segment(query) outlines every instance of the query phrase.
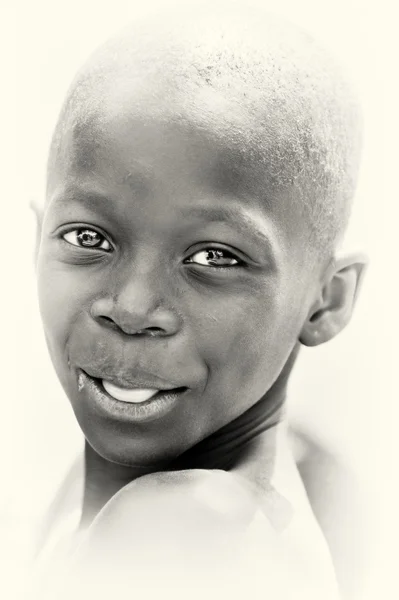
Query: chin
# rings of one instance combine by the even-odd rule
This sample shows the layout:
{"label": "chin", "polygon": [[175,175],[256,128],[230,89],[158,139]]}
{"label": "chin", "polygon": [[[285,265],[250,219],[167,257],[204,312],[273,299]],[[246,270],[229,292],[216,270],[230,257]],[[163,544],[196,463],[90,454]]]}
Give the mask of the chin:
{"label": "chin", "polygon": [[86,427],[82,428],[86,441],[98,456],[107,461],[116,464],[134,468],[153,469],[161,468],[184,452],[188,448],[177,443],[176,436],[154,435],[148,433],[129,431],[131,432],[122,431],[113,425],[112,430],[104,431],[104,429],[99,427],[95,429]]}

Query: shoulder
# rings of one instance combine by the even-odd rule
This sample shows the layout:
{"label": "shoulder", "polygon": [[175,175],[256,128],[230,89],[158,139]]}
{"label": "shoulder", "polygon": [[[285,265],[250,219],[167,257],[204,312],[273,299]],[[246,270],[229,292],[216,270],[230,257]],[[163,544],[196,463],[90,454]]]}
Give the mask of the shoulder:
{"label": "shoulder", "polygon": [[98,555],[111,557],[116,552],[145,567],[147,559],[151,565],[155,559],[165,562],[165,558],[178,564],[182,559],[187,562],[189,556],[193,565],[198,561],[210,561],[224,555],[228,546],[230,552],[241,551],[249,525],[253,520],[257,510],[256,496],[234,475],[218,470],[188,470],[186,471],[159,473],[141,477],[128,485],[112,498],[96,518],[86,532],[80,551],[91,557]]}
{"label": "shoulder", "polygon": [[[193,590],[197,590],[198,598],[206,596],[210,589],[223,589],[229,598],[242,598],[255,581],[259,593],[265,593],[265,581],[262,574],[267,574],[267,587],[276,599],[291,597],[285,594],[287,584],[291,593],[302,587],[309,591],[308,576],[305,581],[298,570],[296,553],[292,554],[281,541],[259,507],[256,493],[236,474],[215,470],[189,470],[154,474],[141,477],[124,488],[106,505],[88,530],[86,538],[75,555],[80,590],[84,581],[92,591],[93,580],[102,589],[116,582],[121,593],[130,589],[133,580],[137,590],[141,586],[149,594],[171,584],[176,598],[192,597]],[[306,599],[317,597],[330,598],[327,594],[315,596],[310,595]],[[289,581],[285,578],[288,570],[291,574]]]}
{"label": "shoulder", "polygon": [[141,477],[128,485],[112,498],[96,518],[86,532],[73,559],[80,585],[82,578],[90,584],[94,576],[107,584],[111,579],[118,582],[122,589],[128,586],[132,576],[139,577],[142,585],[149,589],[163,579],[179,581],[189,596],[200,573],[204,582],[219,584],[242,569],[242,557],[249,558],[247,531],[257,512],[257,501],[251,490],[233,474],[215,470],[188,470],[153,474]]}
{"label": "shoulder", "polygon": [[217,522],[226,526],[246,526],[251,520],[257,508],[256,497],[243,480],[233,474],[219,470],[210,470],[194,469],[190,470],[156,473],[141,477],[126,486],[110,500],[93,523],[93,529],[122,525],[128,528],[132,525],[136,530],[139,523],[144,527],[154,529],[154,527],[178,528],[190,526],[197,527],[201,521],[202,526],[213,526]]}

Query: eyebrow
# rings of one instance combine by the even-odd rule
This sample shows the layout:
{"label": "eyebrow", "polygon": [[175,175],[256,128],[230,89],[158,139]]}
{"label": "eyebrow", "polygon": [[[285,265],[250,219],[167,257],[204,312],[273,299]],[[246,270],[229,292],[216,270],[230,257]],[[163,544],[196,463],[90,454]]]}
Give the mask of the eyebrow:
{"label": "eyebrow", "polygon": [[82,203],[89,205],[97,206],[98,203],[104,204],[110,201],[109,196],[96,189],[88,189],[84,186],[75,187],[75,186],[58,189],[50,198],[49,203],[56,204],[67,201],[69,202]]}
{"label": "eyebrow", "polygon": [[243,232],[262,244],[267,246],[270,252],[277,256],[278,254],[278,244],[273,234],[271,225],[266,222],[262,215],[257,215],[252,211],[250,212],[238,207],[188,207],[182,212],[189,216],[205,220],[209,222],[221,222],[226,223],[231,226],[238,232]]}
{"label": "eyebrow", "polygon": [[[279,254],[279,246],[275,236],[272,231],[272,225],[266,221],[262,215],[253,211],[249,211],[239,206],[230,207],[226,206],[189,206],[182,209],[182,216],[200,219],[210,223],[214,222],[225,223],[234,229],[239,233],[243,233],[267,248],[268,252],[277,258]],[[112,216],[112,202],[109,197],[100,191],[73,188],[61,194],[56,194],[51,198],[50,202],[56,205],[67,198],[70,203],[81,205],[85,205],[90,208],[97,210],[106,218]]]}
{"label": "eyebrow", "polygon": [[49,198],[48,205],[51,205],[54,210],[60,210],[66,206],[71,205],[83,206],[96,211],[101,214],[106,218],[111,217],[113,212],[112,208],[113,204],[112,199],[101,191],[93,190],[88,190],[84,188],[77,188],[73,187],[68,189],[64,189],[60,192],[56,192],[53,196]]}

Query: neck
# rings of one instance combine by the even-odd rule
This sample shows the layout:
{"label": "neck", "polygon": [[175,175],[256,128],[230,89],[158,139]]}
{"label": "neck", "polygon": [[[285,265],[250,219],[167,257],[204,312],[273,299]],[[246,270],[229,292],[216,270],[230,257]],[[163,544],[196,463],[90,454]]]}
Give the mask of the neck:
{"label": "neck", "polygon": [[298,351],[294,351],[281,375],[269,391],[253,406],[233,421],[206,438],[172,461],[166,464],[143,467],[130,467],[109,462],[97,454],[86,441],[85,448],[85,476],[83,510],[81,523],[83,527],[88,525],[105,504],[123,487],[135,479],[146,474],[166,470],[201,469],[220,469],[228,471],[251,462],[251,473],[254,467],[253,463],[257,454],[256,449],[267,444],[269,454],[274,454],[275,426],[281,419],[284,407],[288,377]]}

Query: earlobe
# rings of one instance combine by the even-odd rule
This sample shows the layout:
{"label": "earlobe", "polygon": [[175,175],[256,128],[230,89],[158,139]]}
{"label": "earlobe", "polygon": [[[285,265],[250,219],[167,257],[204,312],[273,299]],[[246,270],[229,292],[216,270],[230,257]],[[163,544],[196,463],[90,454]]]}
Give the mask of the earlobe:
{"label": "earlobe", "polygon": [[299,341],[306,346],[315,346],[327,342],[343,330],[350,321],[368,262],[367,257],[360,254],[337,258],[328,271],[318,297],[312,306],[301,332]]}

